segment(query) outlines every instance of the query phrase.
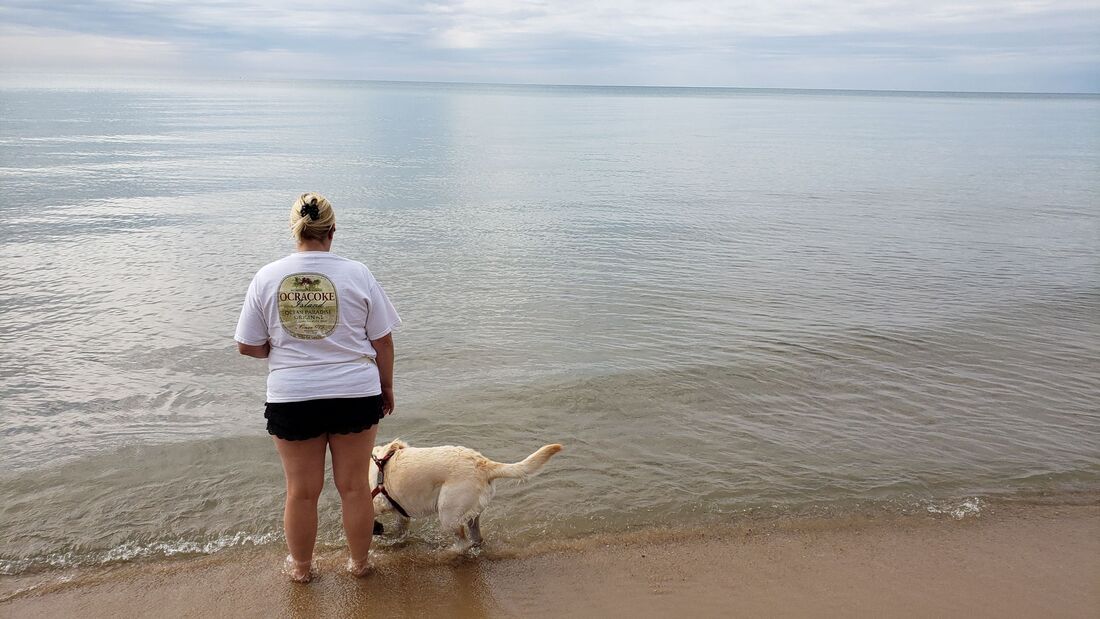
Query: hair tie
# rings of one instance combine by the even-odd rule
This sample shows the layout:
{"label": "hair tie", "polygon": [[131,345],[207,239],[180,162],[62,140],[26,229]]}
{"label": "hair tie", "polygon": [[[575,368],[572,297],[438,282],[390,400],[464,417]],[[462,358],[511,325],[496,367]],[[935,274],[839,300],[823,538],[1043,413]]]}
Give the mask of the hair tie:
{"label": "hair tie", "polygon": [[300,210],[300,214],[303,218],[308,215],[312,221],[316,221],[319,217],[319,209],[317,205],[317,198],[313,197],[309,204],[303,204]]}

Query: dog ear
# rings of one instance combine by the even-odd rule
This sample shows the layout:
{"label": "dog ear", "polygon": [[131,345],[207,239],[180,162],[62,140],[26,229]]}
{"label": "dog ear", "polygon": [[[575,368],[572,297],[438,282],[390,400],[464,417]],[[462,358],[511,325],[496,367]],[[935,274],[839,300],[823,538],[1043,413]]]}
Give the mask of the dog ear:
{"label": "dog ear", "polygon": [[387,447],[387,451],[394,450],[403,449],[409,446],[405,441],[399,439],[395,439],[391,441]]}

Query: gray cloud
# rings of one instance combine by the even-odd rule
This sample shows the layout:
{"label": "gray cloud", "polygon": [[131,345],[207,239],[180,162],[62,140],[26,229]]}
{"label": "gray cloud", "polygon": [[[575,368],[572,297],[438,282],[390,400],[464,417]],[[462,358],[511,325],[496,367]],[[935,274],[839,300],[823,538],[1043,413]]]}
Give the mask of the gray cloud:
{"label": "gray cloud", "polygon": [[8,0],[0,9],[0,69],[10,72],[31,71],[272,77],[297,77],[724,86],[1100,91],[1100,11],[1092,0],[968,1],[773,0],[768,3],[710,0],[658,3],[645,0],[618,0],[613,2],[484,0],[388,1],[318,0],[310,4],[280,0],[194,0],[188,3],[159,0]]}

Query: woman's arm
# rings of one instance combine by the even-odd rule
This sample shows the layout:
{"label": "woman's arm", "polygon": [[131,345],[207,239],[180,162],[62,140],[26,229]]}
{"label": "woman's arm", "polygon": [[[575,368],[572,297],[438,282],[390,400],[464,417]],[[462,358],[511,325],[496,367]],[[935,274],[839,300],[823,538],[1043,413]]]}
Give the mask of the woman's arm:
{"label": "woman's arm", "polygon": [[262,359],[268,357],[270,352],[270,342],[266,342],[261,345],[250,345],[237,342],[239,354]]}
{"label": "woman's arm", "polygon": [[394,351],[392,335],[388,334],[376,340],[370,340],[376,352],[376,362],[378,367],[381,383],[383,399],[383,412],[385,416],[391,414],[394,408],[393,375]]}

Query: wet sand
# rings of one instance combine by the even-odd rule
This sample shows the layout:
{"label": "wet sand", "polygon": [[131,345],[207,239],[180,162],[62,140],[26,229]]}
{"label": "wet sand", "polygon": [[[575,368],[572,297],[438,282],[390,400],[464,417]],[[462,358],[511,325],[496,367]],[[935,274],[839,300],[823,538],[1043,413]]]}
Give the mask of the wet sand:
{"label": "wet sand", "polygon": [[[194,559],[133,564],[81,575],[71,582],[40,587],[0,603],[0,617],[103,616],[381,616],[394,617],[436,615],[456,617],[621,616],[652,617],[719,616],[1058,617],[1100,617],[1100,505],[1004,508],[961,521],[927,516],[891,520],[745,525],[724,531],[666,534],[652,532],[535,549],[525,556],[505,556],[489,547],[480,558],[411,558],[393,550],[382,554],[375,574],[359,581],[341,572],[338,552],[320,557],[321,576],[307,586],[286,583],[274,569],[281,555],[275,548],[230,551]],[[10,580],[3,587],[9,596],[16,583]]]}

